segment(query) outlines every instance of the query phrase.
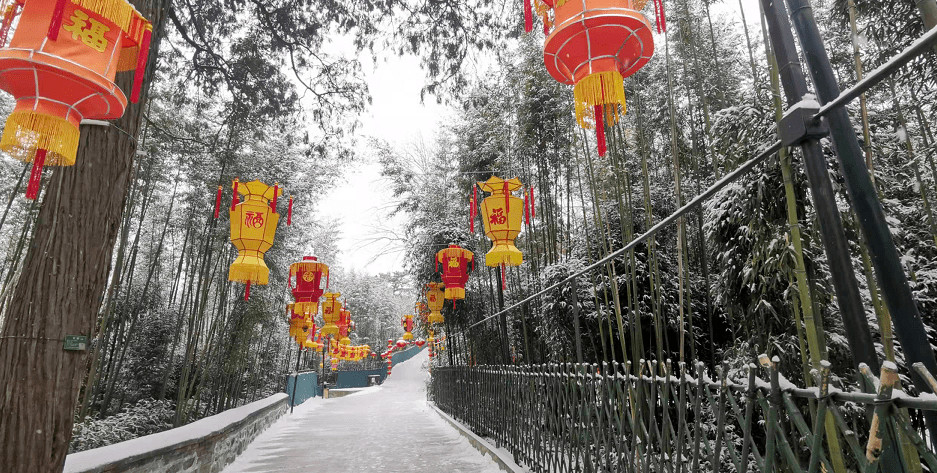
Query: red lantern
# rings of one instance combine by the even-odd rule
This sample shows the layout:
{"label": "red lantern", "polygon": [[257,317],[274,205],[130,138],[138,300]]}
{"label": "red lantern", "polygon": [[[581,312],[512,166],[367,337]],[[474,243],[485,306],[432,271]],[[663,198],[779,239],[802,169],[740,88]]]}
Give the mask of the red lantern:
{"label": "red lantern", "polygon": [[465,299],[465,285],[468,280],[469,263],[474,271],[474,256],[472,252],[464,249],[456,245],[449,245],[449,247],[438,252],[436,256],[436,270],[439,271],[439,264],[442,263],[442,279],[445,286],[444,298],[448,299],[452,299],[454,305],[456,299]]}
{"label": "red lantern", "polygon": [[126,0],[16,0],[3,20],[3,42],[17,10],[22,5],[22,13],[8,48],[0,44],[0,88],[12,94],[16,100],[16,106],[7,120],[0,143],[0,148],[18,160],[34,163],[27,190],[27,198],[34,199],[37,195],[43,165],[74,165],[79,138],[79,124],[82,119],[115,119],[121,117],[127,104],[127,97],[114,83],[116,72],[136,69],[132,102],[138,101],[148,54],[152,27]]}
{"label": "red lantern", "polygon": [[321,284],[323,275],[326,279],[325,288],[328,288],[329,273],[329,269],[327,265],[317,261],[316,256],[304,256],[301,262],[294,263],[290,265],[290,277],[288,281],[293,296],[297,302],[306,301],[318,301],[324,291]]}
{"label": "red lantern", "polygon": [[[596,128],[600,156],[605,154],[604,123],[614,124],[619,118],[619,104],[625,112],[625,94],[622,79],[635,73],[649,61],[655,51],[649,21],[637,10],[643,6],[642,0],[584,0],[580,1],[546,0],[547,5],[554,6],[556,27],[546,39],[544,46],[544,62],[547,70],[554,79],[565,84],[574,85],[574,97],[577,119],[582,128]],[[641,3],[641,7],[635,8],[635,3]]]}

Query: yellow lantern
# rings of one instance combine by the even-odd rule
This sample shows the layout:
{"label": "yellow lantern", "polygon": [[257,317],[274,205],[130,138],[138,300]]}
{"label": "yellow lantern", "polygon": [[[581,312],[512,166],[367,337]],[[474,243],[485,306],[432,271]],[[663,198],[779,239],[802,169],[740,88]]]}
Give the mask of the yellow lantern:
{"label": "yellow lantern", "polygon": [[339,333],[339,328],[337,324],[342,308],[342,304],[338,299],[341,294],[337,292],[333,293],[325,293],[322,305],[322,312],[324,324],[321,330],[322,335],[336,337]]}
{"label": "yellow lantern", "polygon": [[439,324],[444,323],[444,318],[441,312],[445,302],[444,292],[443,291],[444,285],[441,283],[432,282],[425,285],[427,289],[426,295],[427,303],[430,313],[427,320],[428,324]]}
{"label": "yellow lantern", "polygon": [[[234,189],[234,199],[229,213],[230,219],[230,240],[238,250],[238,257],[229,269],[228,280],[246,284],[245,293],[245,301],[249,296],[251,284],[268,285],[269,270],[263,259],[265,253],[272,245],[280,215],[276,211],[276,197],[283,193],[277,184],[271,187],[257,180],[240,184],[236,178],[233,183]],[[245,195],[245,201],[238,203],[237,193]]]}
{"label": "yellow lantern", "polygon": [[403,316],[401,320],[405,332],[402,338],[403,340],[408,341],[413,339],[412,331],[413,327],[413,315],[408,314]]}
{"label": "yellow lantern", "polygon": [[525,211],[525,203],[523,199],[514,196],[510,193],[524,187],[518,178],[504,180],[496,176],[493,176],[485,182],[478,182],[479,188],[492,194],[483,200],[481,205],[484,216],[483,223],[486,236],[492,240],[493,245],[491,250],[485,256],[485,264],[490,267],[505,266],[519,266],[523,261],[523,254],[515,246],[514,239],[519,235]]}

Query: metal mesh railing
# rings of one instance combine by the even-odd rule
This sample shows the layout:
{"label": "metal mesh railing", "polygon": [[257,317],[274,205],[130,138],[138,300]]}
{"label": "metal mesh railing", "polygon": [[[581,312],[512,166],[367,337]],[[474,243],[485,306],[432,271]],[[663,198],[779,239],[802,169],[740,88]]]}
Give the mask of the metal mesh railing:
{"label": "metal mesh railing", "polygon": [[[704,366],[678,366],[649,362],[618,364],[561,364],[518,366],[439,367],[434,370],[429,395],[438,407],[476,432],[510,451],[516,461],[536,472],[773,472],[894,471],[885,465],[906,465],[908,471],[937,471],[937,459],[924,442],[922,410],[937,410],[937,398],[897,395],[897,375],[892,364],[886,363],[880,380],[866,370],[862,377],[877,394],[864,394],[858,385],[852,392],[831,388],[828,367],[814,372],[819,388],[801,389],[779,374],[777,364],[762,356],[761,367],[752,366],[736,376],[721,369],[715,380],[706,374]],[[883,439],[890,437],[902,448],[882,453]],[[933,377],[919,366],[918,371],[933,382]]]}

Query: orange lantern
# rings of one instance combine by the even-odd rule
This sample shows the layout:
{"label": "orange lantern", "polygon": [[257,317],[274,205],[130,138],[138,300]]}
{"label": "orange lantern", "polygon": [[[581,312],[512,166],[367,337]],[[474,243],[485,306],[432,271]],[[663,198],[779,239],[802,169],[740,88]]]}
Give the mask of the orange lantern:
{"label": "orange lantern", "polygon": [[320,330],[323,336],[335,336],[339,334],[339,328],[337,324],[342,308],[342,303],[338,299],[341,293],[325,293],[322,305],[322,310],[324,325]]}
{"label": "orange lantern", "polygon": [[438,273],[440,262],[443,265],[442,278],[445,288],[444,298],[453,300],[453,307],[456,299],[465,299],[465,285],[468,280],[469,263],[471,263],[472,270],[474,270],[474,256],[472,252],[464,249],[456,245],[449,245],[449,247],[436,253],[436,270]]}
{"label": "orange lantern", "polygon": [[444,293],[442,290],[445,286],[441,283],[432,282],[425,285],[427,289],[426,293],[427,305],[430,311],[427,321],[430,324],[440,324],[444,322],[444,318],[441,313],[444,303]]}
{"label": "orange lantern", "polygon": [[623,79],[635,73],[649,61],[655,51],[649,20],[639,11],[647,0],[584,0],[580,1],[546,0],[547,4],[554,8],[556,27],[544,42],[544,62],[547,70],[554,79],[561,83],[574,85],[574,98],[577,120],[582,128],[596,130],[599,155],[605,156],[605,148],[604,123],[615,124],[619,117],[619,104],[626,111]]}
{"label": "orange lantern", "polygon": [[[79,135],[79,125],[82,119],[115,119],[122,116],[127,104],[126,96],[113,82],[118,71],[136,70],[131,102],[138,102],[149,50],[152,25],[125,0],[14,0],[5,13],[0,30],[0,88],[12,94],[16,100],[16,106],[6,122],[0,142],[0,148],[18,160],[33,163],[26,198],[35,199],[38,193],[43,165],[71,165],[75,164]],[[23,10],[9,46],[4,48],[7,34],[20,6]]]}
{"label": "orange lantern", "polygon": [[[229,269],[228,280],[246,284],[244,300],[248,300],[251,284],[265,285],[268,283],[269,271],[263,259],[265,253],[272,245],[280,215],[276,210],[277,197],[283,193],[277,184],[271,187],[257,180],[241,184],[236,178],[233,182],[233,197],[230,212],[230,239],[238,251],[238,257]],[[244,202],[239,202],[237,194],[243,194],[245,198]]]}

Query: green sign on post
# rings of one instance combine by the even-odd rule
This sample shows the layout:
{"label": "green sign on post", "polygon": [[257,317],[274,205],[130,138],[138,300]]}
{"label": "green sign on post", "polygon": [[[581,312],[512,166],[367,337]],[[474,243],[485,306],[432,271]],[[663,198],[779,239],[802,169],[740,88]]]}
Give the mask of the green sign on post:
{"label": "green sign on post", "polygon": [[81,335],[66,335],[64,341],[64,350],[78,351],[82,351],[87,350],[88,337]]}

